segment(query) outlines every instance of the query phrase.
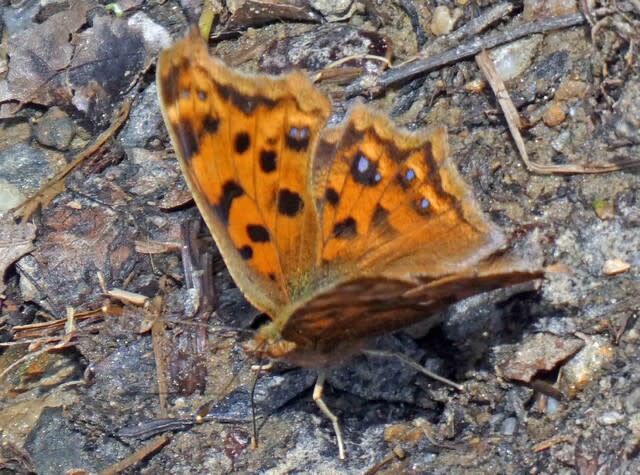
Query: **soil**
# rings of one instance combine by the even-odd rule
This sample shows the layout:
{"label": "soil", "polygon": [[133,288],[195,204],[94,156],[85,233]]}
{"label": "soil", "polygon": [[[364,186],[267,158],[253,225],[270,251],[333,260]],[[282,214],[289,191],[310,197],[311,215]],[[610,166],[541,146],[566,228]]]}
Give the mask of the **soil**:
{"label": "soil", "polygon": [[[462,385],[462,391],[427,377],[396,358],[362,354],[328,374],[323,398],[340,420],[348,458],[339,460],[333,427],[311,398],[317,373],[276,362],[256,379],[256,362],[243,349],[264,318],[247,303],[233,283],[188,193],[161,117],[154,80],[157,54],[186,32],[201,13],[199,2],[120,2],[121,14],[99,2],[29,0],[0,6],[3,37],[0,78],[0,271],[0,472],[54,474],[75,470],[97,473],[640,473],[640,334],[637,321],[640,281],[640,171],[626,164],[640,159],[640,70],[637,52],[640,10],[636,1],[598,2],[536,1],[514,2],[382,2],[213,2],[212,53],[245,71],[278,73],[296,67],[325,74],[338,60],[343,68],[321,77],[318,85],[333,101],[335,123],[354,101],[365,101],[410,129],[446,124],[453,161],[492,220],[523,247],[537,249],[549,271],[540,283],[486,293],[453,305],[430,321],[432,328],[413,328],[372,342],[372,348],[399,353]],[[591,168],[618,163],[621,169],[606,173],[534,173],[523,164],[496,98],[471,54],[382,88],[374,86],[385,71],[385,58],[396,67],[408,59],[430,57],[517,25],[581,13],[577,25],[522,37],[489,51],[523,123],[522,133],[530,158],[538,164]],[[494,7],[506,9],[481,31],[455,36]],[[47,190],[30,213],[10,210],[43,188]],[[344,92],[355,83],[371,87],[357,99]],[[49,181],[80,156],[79,164],[54,185]],[[258,447],[252,447],[254,409],[257,416]],[[117,114],[132,99],[129,114]]]}

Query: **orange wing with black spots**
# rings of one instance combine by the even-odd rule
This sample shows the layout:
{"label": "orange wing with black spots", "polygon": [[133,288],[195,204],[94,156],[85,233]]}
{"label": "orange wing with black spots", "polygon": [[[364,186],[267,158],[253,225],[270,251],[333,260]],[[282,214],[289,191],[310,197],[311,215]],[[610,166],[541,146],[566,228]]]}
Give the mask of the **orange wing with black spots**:
{"label": "orange wing with black spots", "polygon": [[400,277],[415,275],[432,278],[462,270],[489,255],[504,245],[504,239],[498,229],[482,214],[471,192],[449,159],[447,135],[444,128],[414,133],[398,129],[386,118],[363,106],[355,106],[345,121],[339,127],[325,131],[320,139],[314,164],[314,192],[320,216],[322,239],[321,260],[327,264],[349,263],[348,269],[356,276],[377,275]]}
{"label": "orange wing with black spots", "polygon": [[302,73],[294,73],[282,78],[244,75],[231,70],[218,60],[210,57],[205,43],[195,29],[190,35],[160,55],[157,76],[162,110],[187,183],[236,283],[255,306],[273,315],[284,305],[292,300],[300,281],[305,280],[309,269],[316,261],[320,244],[317,228],[317,217],[309,186],[311,168],[310,161],[317,138],[330,112],[330,104]]}
{"label": "orange wing with black spots", "polygon": [[209,56],[205,43],[196,31],[159,56],[157,78],[163,113],[187,183],[233,277],[250,302],[270,315],[272,322],[261,329],[254,342],[256,350],[274,357],[283,357],[306,366],[320,366],[345,357],[366,338],[397,329],[426,317],[442,306],[479,292],[540,277],[539,267],[498,255],[506,245],[502,233],[483,215],[469,187],[463,181],[448,156],[448,143],[445,128],[415,134],[395,128],[388,119],[359,104],[338,127],[326,127],[331,104],[301,72],[279,77],[242,75]]}

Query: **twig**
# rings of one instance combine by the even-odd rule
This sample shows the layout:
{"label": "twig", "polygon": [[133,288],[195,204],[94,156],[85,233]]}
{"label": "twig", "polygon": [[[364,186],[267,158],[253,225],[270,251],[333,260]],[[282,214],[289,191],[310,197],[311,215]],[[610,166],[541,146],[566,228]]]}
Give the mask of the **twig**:
{"label": "twig", "polygon": [[576,438],[572,436],[566,435],[561,434],[542,441],[534,445],[532,449],[536,453],[547,450],[556,445],[563,444],[575,444]]}
{"label": "twig", "polygon": [[43,354],[49,351],[51,349],[48,347],[44,347],[35,352],[29,353],[26,354],[9,365],[0,373],[0,381],[2,381],[7,375],[11,374],[12,370],[19,366],[19,365],[28,363],[34,360]]}
{"label": "twig", "polygon": [[[371,467],[365,471],[363,475],[374,475],[380,472],[384,468],[389,465],[396,460],[402,460],[407,457],[403,448],[397,443],[382,460],[376,463]],[[391,471],[388,473],[392,473]]]}
{"label": "twig", "polygon": [[[433,42],[429,44],[425,50],[418,55],[421,57],[427,57],[443,51],[445,47],[449,47],[460,42],[467,38],[477,35],[496,22],[500,20],[511,12],[514,7],[513,2],[504,2],[483,10],[480,15],[468,21],[454,31],[443,37],[436,38]],[[412,58],[409,62],[417,58]]]}
{"label": "twig", "polygon": [[476,62],[487,80],[491,86],[503,112],[513,139],[523,161],[530,172],[545,175],[597,174],[618,171],[625,168],[640,166],[640,160],[629,160],[618,163],[607,162],[587,166],[579,164],[547,165],[534,163],[529,158],[524,141],[520,132],[521,122],[520,117],[501,78],[495,69],[493,62],[484,49],[476,58]]}
{"label": "twig", "polygon": [[408,0],[399,0],[398,2],[399,6],[403,9],[408,16],[412,27],[415,33],[417,45],[419,49],[423,48],[427,40],[425,32],[420,22],[420,18],[416,8],[412,1]]}
{"label": "twig", "polygon": [[592,14],[593,6],[592,4],[591,6],[589,0],[579,0],[579,8],[581,12],[589,23],[592,28],[593,28],[595,24],[595,20]]}
{"label": "twig", "polygon": [[622,337],[628,328],[630,328],[635,321],[638,317],[638,315],[630,311],[625,314],[622,322],[619,326],[617,330],[614,335],[614,345],[618,345]]}
{"label": "twig", "polygon": [[461,385],[430,371],[421,365],[400,353],[377,350],[363,350],[363,353],[368,355],[386,358],[396,358],[401,362],[413,368],[417,371],[435,380],[452,387],[461,392],[464,392],[464,387]]}
{"label": "twig", "polygon": [[132,98],[128,98],[123,103],[110,127],[99,135],[93,143],[78,154],[64,169],[59,172],[50,180],[35,194],[13,209],[14,216],[23,222],[28,220],[39,205],[48,203],[60,193],[64,190],[63,180],[85,160],[99,150],[106,142],[110,138],[123,126],[128,117],[132,102]]}
{"label": "twig", "polygon": [[[26,325],[17,325],[12,328],[14,340],[21,340],[29,338],[43,337],[59,331],[63,329],[66,322],[66,318],[51,321],[35,323]],[[100,309],[92,310],[76,314],[75,319],[78,324],[86,320],[96,319],[102,319],[106,313],[111,309],[107,308],[102,308]]]}
{"label": "twig", "polygon": [[144,460],[146,458],[166,445],[171,440],[168,436],[164,435],[155,439],[132,454],[119,462],[100,472],[100,475],[114,475],[120,473]]}
{"label": "twig", "polygon": [[409,81],[416,76],[439,68],[443,66],[475,55],[484,49],[489,49],[518,39],[532,34],[543,33],[578,25],[584,24],[585,20],[582,14],[577,13],[570,15],[540,20],[517,25],[511,26],[502,31],[488,34],[447,50],[440,54],[424,58],[419,57],[414,61],[394,68],[382,74],[373,88],[365,87],[362,83],[357,82],[346,87],[345,92],[347,98],[367,93],[377,95],[390,86]]}

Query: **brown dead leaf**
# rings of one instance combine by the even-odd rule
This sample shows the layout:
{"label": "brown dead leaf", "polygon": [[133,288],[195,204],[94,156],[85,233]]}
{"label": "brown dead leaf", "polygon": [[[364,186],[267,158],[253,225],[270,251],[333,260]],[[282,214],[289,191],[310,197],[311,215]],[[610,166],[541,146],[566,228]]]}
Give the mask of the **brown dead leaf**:
{"label": "brown dead leaf", "polygon": [[70,93],[60,72],[69,66],[75,51],[68,38],[86,22],[87,8],[86,2],[79,0],[71,0],[69,8],[52,15],[42,23],[33,22],[32,26],[14,31],[9,30],[8,47],[9,62],[7,79],[0,82],[0,102],[15,101],[20,103],[31,102],[48,105],[70,98]]}
{"label": "brown dead leaf", "polygon": [[559,364],[572,356],[584,346],[584,342],[578,338],[558,336],[550,333],[538,333],[529,338],[512,353],[498,365],[500,376],[513,380],[529,383],[539,371],[552,371]]}

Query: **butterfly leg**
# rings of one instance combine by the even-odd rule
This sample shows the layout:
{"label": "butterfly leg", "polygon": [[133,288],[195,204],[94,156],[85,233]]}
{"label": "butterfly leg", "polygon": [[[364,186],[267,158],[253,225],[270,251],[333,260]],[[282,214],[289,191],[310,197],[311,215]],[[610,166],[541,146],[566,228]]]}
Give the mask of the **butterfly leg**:
{"label": "butterfly leg", "polygon": [[324,384],[326,376],[326,372],[322,370],[319,374],[314,387],[313,395],[313,399],[325,416],[332,422],[338,445],[339,453],[339,458],[344,461],[345,458],[344,445],[338,418],[328,407],[322,398]]}

